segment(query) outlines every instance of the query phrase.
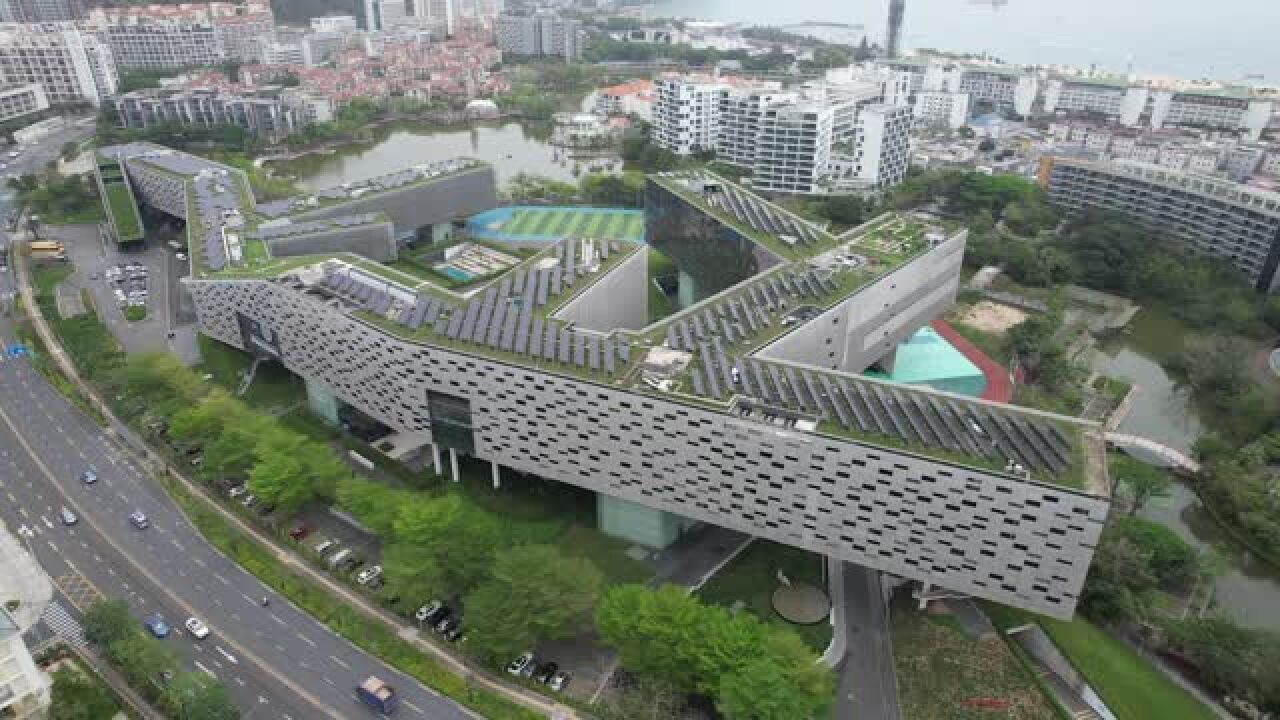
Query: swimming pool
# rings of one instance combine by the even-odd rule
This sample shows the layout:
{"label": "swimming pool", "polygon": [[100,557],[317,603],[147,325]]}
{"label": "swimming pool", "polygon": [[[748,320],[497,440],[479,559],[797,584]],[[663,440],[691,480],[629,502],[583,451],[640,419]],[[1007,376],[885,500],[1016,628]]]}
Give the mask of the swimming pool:
{"label": "swimming pool", "polygon": [[460,269],[450,266],[437,267],[438,271],[452,280],[460,282],[469,282],[474,276]]}
{"label": "swimming pool", "polygon": [[904,384],[925,385],[941,391],[976,397],[981,396],[986,389],[987,381],[982,371],[961,352],[935,331],[932,327],[925,326],[898,345],[893,372],[888,374],[872,371],[865,373],[867,376]]}

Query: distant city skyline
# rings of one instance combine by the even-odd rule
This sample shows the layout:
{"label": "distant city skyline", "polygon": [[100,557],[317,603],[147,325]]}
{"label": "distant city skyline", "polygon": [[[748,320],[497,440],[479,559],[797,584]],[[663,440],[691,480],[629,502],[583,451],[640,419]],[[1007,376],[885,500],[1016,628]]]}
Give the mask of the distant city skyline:
{"label": "distant city skyline", "polygon": [[[1273,29],[1280,26],[1280,4],[1259,3],[1254,0],[1222,0],[1210,6],[1188,0],[1081,0],[1044,7],[1043,0],[1013,0],[998,4],[968,0],[907,0],[902,43],[906,52],[923,46],[958,52],[987,52],[1011,62],[1091,66],[1122,72],[1131,65],[1134,72],[1242,82],[1250,75],[1265,74],[1264,83],[1280,83],[1280,46],[1271,37]],[[883,42],[888,11],[888,0],[797,0],[785,4],[764,0],[665,0],[655,5],[655,14],[763,24],[785,24],[820,20],[863,24],[870,41]]]}

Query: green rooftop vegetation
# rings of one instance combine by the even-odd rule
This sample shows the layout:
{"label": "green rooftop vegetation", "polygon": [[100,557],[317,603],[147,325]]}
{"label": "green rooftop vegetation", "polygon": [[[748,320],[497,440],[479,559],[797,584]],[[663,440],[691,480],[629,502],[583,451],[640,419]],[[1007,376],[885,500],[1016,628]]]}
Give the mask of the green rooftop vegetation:
{"label": "green rooftop vegetation", "polygon": [[[813,226],[818,242],[788,244],[773,234],[753,227],[732,214],[712,206],[673,175],[649,175],[649,179],[741,233],[745,237],[762,246],[780,258],[792,261],[804,260],[841,244],[832,234]],[[759,201],[777,214],[792,218],[809,225],[813,224],[788,210],[757,197]],[[748,191],[712,173],[703,171],[706,178],[734,188],[742,192]]]}

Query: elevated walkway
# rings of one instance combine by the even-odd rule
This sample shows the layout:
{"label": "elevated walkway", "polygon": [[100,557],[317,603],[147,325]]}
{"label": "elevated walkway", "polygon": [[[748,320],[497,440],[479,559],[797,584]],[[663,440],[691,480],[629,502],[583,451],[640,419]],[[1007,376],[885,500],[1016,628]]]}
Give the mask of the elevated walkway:
{"label": "elevated walkway", "polygon": [[1108,446],[1114,448],[1138,448],[1154,454],[1177,470],[1189,474],[1198,474],[1201,466],[1198,462],[1179,451],[1150,439],[1137,436],[1113,432],[1107,432],[1105,436]]}

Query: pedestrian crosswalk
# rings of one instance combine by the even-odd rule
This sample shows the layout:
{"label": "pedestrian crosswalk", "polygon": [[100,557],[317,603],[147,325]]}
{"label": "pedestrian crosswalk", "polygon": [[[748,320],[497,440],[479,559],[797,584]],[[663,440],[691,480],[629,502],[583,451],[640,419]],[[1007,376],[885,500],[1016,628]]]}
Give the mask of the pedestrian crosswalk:
{"label": "pedestrian crosswalk", "polygon": [[46,626],[65,641],[78,647],[85,647],[87,643],[81,623],[55,598],[46,607],[41,618]]}

